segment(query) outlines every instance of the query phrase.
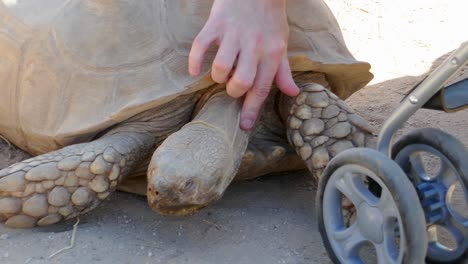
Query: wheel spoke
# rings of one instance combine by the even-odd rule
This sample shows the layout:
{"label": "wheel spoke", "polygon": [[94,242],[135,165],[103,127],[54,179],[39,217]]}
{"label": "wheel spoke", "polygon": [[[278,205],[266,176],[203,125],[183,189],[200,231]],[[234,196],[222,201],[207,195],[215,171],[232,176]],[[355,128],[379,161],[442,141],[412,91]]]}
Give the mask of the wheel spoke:
{"label": "wheel spoke", "polygon": [[410,173],[414,176],[412,178],[417,181],[418,184],[421,180],[427,180],[428,178],[421,155],[417,153],[413,153],[409,158],[411,165],[411,169]]}
{"label": "wheel spoke", "polygon": [[[389,249],[384,241],[383,243],[378,244],[374,244],[374,248],[375,247],[378,260],[378,264],[390,264],[397,263],[397,259],[394,259],[392,256],[391,252],[389,252]],[[398,256],[398,254],[396,251],[396,255]]]}
{"label": "wheel spoke", "polygon": [[434,224],[433,226],[430,226],[427,230],[428,240],[430,243],[435,242],[439,241],[438,240],[438,238],[437,227],[436,229]]}
{"label": "wheel spoke", "polygon": [[459,245],[463,245],[464,241],[465,239],[466,241],[466,237],[468,234],[468,223],[461,223],[456,219],[452,216],[449,220],[444,223],[443,227],[445,227],[450,233],[453,237],[457,243]]}
{"label": "wheel spoke", "polygon": [[440,226],[450,233],[456,244],[455,248],[452,246],[448,246],[445,242],[447,238],[443,235],[439,237],[436,226],[433,228],[428,229],[430,253],[431,251],[435,254],[440,254],[444,255],[448,258],[456,258],[465,251],[468,244],[467,241],[468,229],[466,225],[457,221],[455,218],[452,217],[442,224]]}
{"label": "wheel spoke", "polygon": [[360,247],[366,240],[362,235],[359,230],[359,229],[355,223],[351,226],[343,230],[336,231],[333,233],[333,237],[341,249],[343,254],[347,258],[354,258],[358,256]]}
{"label": "wheel spoke", "polygon": [[437,178],[448,190],[456,181],[457,183],[457,176],[450,166],[449,166],[444,162],[442,162],[441,168],[437,176]]}
{"label": "wheel spoke", "polygon": [[356,207],[363,202],[374,205],[378,199],[372,193],[368,191],[366,186],[365,186],[362,181],[350,173],[346,173],[345,175],[335,182],[335,187],[355,205]]}
{"label": "wheel spoke", "polygon": [[399,214],[398,209],[396,206],[390,193],[387,189],[382,189],[382,191],[379,203],[377,205],[381,212],[383,212],[383,213],[385,220],[389,220],[387,218],[398,219]]}

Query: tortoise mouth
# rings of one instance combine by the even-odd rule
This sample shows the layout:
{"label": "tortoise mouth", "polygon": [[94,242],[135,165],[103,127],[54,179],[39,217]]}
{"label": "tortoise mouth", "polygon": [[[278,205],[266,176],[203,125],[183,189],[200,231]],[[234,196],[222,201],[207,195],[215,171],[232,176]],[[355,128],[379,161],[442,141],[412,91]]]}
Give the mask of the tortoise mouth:
{"label": "tortoise mouth", "polygon": [[162,215],[184,216],[188,216],[192,215],[196,213],[203,208],[207,206],[205,205],[194,205],[190,204],[184,205],[170,206],[166,206],[160,203],[156,203],[154,204],[150,204],[151,208],[155,211]]}
{"label": "tortoise mouth", "polygon": [[[178,196],[171,195],[163,195],[151,187],[148,188],[147,197],[148,203],[151,208],[162,215],[169,215],[182,216],[193,215],[201,209],[207,206],[209,203],[202,204],[198,204],[187,202],[181,202]],[[167,192],[170,194],[175,194],[172,192]]]}

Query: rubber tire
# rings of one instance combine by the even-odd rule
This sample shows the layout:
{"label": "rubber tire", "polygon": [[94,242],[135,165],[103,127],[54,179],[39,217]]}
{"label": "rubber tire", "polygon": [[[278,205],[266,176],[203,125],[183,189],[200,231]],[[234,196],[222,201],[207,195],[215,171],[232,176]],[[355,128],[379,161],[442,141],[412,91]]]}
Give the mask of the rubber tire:
{"label": "rubber tire", "polygon": [[352,164],[361,166],[374,172],[382,181],[393,195],[394,194],[393,198],[397,205],[402,222],[402,226],[406,239],[407,246],[404,250],[403,255],[403,263],[424,263],[427,247],[426,224],[423,210],[420,204],[416,191],[406,175],[398,165],[383,154],[375,150],[366,148],[352,148],[344,151],[340,153],[331,160],[320,178],[316,199],[316,208],[318,215],[318,224],[323,243],[331,259],[335,263],[340,263],[338,258],[335,254],[330,243],[325,229],[322,206],[323,202],[325,188],[332,174],[336,170],[342,166]]}
{"label": "rubber tire", "polygon": [[[467,190],[468,186],[468,163],[466,159],[468,156],[468,152],[463,143],[453,136],[441,130],[433,128],[420,128],[412,131],[405,135],[396,142],[392,148],[392,159],[394,159],[402,149],[409,145],[416,144],[423,144],[431,147],[442,153],[452,164],[454,166],[461,177],[460,179],[464,189]],[[461,261],[468,258],[468,252],[466,252],[457,258],[447,261],[443,261],[427,256],[426,260],[431,263],[461,263]]]}

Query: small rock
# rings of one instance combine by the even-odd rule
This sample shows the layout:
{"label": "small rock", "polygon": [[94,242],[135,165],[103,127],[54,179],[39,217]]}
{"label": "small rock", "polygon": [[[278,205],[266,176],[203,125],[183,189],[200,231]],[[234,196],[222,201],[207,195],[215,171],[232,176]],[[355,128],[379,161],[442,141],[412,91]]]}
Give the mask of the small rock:
{"label": "small rock", "polygon": [[10,235],[7,233],[0,235],[0,240],[6,240],[10,238]]}

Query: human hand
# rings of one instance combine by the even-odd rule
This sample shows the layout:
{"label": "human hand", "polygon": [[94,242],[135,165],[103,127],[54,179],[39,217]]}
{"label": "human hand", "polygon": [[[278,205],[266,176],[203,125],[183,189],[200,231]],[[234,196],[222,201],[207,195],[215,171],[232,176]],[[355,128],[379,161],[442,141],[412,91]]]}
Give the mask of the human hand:
{"label": "human hand", "polygon": [[194,41],[189,57],[189,71],[191,75],[195,76],[200,74],[204,56],[207,50],[215,42],[219,47],[212,66],[212,79],[218,83],[227,83],[226,88],[229,95],[236,98],[246,95],[241,113],[241,120],[240,125],[242,129],[248,130],[253,128],[263,103],[270,91],[274,79],[278,87],[286,95],[295,96],[299,93],[299,89],[293,80],[287,56],[287,47],[289,30],[285,8],[285,0],[251,0],[247,1],[229,0],[215,0],[213,4],[209,18],[205,25]]}

